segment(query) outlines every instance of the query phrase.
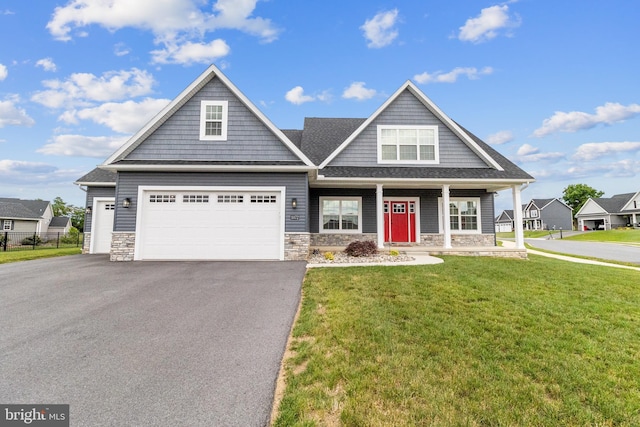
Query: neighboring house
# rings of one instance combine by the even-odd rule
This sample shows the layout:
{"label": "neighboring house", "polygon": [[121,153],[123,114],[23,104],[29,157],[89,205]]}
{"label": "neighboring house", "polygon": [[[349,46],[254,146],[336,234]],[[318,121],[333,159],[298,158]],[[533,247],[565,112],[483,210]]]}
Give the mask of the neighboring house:
{"label": "neighboring house", "polygon": [[618,194],[610,198],[589,198],[576,215],[578,223],[579,230],[608,230],[620,227],[630,226],[639,227],[640,217],[640,191],[635,193]]}
{"label": "neighboring house", "polygon": [[514,214],[514,210],[503,210],[501,214],[496,217],[495,224],[495,232],[510,232],[514,231],[514,219],[513,221]]}
{"label": "neighboring house", "polygon": [[33,200],[25,200],[14,198],[0,198],[0,224],[2,231],[17,232],[43,233],[47,232],[53,217],[53,212],[49,201]]}
{"label": "neighboring house", "polygon": [[572,208],[559,198],[551,199],[533,199],[523,208],[524,226],[525,230],[573,230],[573,224]]}
{"label": "neighboring house", "polygon": [[[515,207],[521,204],[521,187],[535,179],[448,117],[409,80],[368,118],[306,118],[302,130],[280,130],[216,68],[213,64],[177,97],[100,166],[75,182],[86,188],[85,253],[110,253],[111,260],[246,259],[305,260],[311,247],[343,246],[354,240],[374,240],[380,248],[391,244],[414,245],[446,251],[454,248],[495,247],[494,214],[494,193],[511,188]],[[517,227],[515,256],[526,256],[521,225]]]}
{"label": "neighboring house", "polygon": [[59,216],[61,217],[53,217],[49,225],[48,232],[51,233],[55,233],[66,234],[70,232],[71,226],[71,220],[69,217],[65,217]]}

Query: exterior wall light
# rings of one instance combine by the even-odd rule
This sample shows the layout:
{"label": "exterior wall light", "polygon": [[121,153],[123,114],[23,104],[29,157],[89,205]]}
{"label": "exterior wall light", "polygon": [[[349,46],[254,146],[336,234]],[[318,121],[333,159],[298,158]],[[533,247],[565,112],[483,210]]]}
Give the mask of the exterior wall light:
{"label": "exterior wall light", "polygon": [[297,198],[292,198],[291,203],[292,208],[295,209],[297,208]]}
{"label": "exterior wall light", "polygon": [[90,215],[92,212],[92,206],[87,206],[85,210],[85,213]]}
{"label": "exterior wall light", "polygon": [[130,198],[125,198],[122,202],[122,207],[125,208],[129,208],[131,204],[131,202]]}

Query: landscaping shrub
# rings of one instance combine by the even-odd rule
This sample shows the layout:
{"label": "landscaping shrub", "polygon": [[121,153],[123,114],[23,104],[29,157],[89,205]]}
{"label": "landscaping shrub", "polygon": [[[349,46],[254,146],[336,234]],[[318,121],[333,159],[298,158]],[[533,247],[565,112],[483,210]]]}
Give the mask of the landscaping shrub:
{"label": "landscaping shrub", "polygon": [[[24,245],[39,245],[42,243],[42,239],[38,236],[36,234],[36,236],[31,236],[27,237],[21,241],[21,244]],[[34,241],[34,237],[35,237],[35,244]]]}
{"label": "landscaping shrub", "polygon": [[378,252],[376,243],[373,241],[354,241],[349,244],[346,248],[344,252],[350,256],[357,257],[370,256],[374,255]]}
{"label": "landscaping shrub", "polygon": [[334,254],[331,252],[325,252],[323,255],[326,260],[334,261]]}
{"label": "landscaping shrub", "polygon": [[60,242],[64,244],[74,244],[78,242],[79,240],[79,232],[77,228],[73,227],[71,227],[68,233],[60,238]]}

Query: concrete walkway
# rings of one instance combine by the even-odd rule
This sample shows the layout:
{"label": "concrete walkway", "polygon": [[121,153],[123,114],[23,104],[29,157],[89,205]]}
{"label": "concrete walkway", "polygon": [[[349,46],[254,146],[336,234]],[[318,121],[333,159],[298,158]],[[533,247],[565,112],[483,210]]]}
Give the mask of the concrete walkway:
{"label": "concrete walkway", "polygon": [[354,263],[308,263],[307,268],[336,267],[372,266],[391,266],[414,265],[429,265],[443,263],[442,259],[428,255],[427,253],[412,252],[408,254],[415,259],[409,261],[397,262],[393,261],[387,262]]}
{"label": "concrete walkway", "polygon": [[[553,258],[576,263],[596,265],[618,268],[628,269],[638,271],[640,271],[640,267],[635,267],[623,265],[604,262],[580,258],[573,257],[571,256],[554,254],[541,251],[534,250],[528,248],[526,253],[537,255]],[[515,247],[515,242],[506,240],[502,240],[503,246],[506,247]]]}

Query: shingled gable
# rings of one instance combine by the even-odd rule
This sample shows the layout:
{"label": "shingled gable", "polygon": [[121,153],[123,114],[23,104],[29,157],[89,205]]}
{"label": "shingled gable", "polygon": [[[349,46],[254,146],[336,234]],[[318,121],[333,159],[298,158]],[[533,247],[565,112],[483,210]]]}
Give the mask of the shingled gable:
{"label": "shingled gable", "polygon": [[[233,96],[257,118],[292,155],[290,159],[280,162],[275,161],[265,162],[263,166],[267,169],[274,166],[283,167],[289,167],[296,166],[304,168],[309,168],[314,166],[302,151],[253,104],[215,65],[212,65],[159,113],[104,162],[100,167],[105,169],[120,170],[158,170],[221,169],[228,169],[234,167],[256,168],[256,164],[252,162],[236,162],[232,159],[223,159],[219,162],[210,158],[184,159],[129,159],[127,158],[206,86],[215,79],[219,80]],[[178,160],[173,163],[168,160]]]}
{"label": "shingled gable", "polygon": [[366,129],[402,94],[407,90],[412,94],[437,118],[483,161],[486,165],[499,171],[503,171],[502,166],[493,158],[470,136],[456,123],[445,114],[421,91],[410,81],[408,80],[367,119],[336,149],[318,166],[321,169],[325,168]]}

